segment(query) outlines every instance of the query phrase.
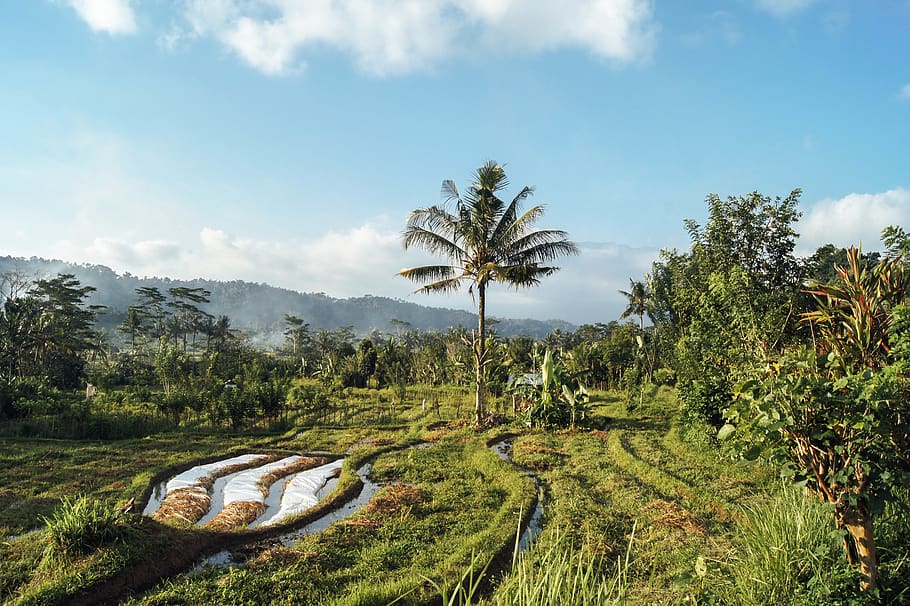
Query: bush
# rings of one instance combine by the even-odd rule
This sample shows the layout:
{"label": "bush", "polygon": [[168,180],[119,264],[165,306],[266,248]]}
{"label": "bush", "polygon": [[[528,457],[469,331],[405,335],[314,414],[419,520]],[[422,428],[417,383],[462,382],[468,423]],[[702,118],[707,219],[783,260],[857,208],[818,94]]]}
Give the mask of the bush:
{"label": "bush", "polygon": [[671,368],[658,368],[653,375],[653,383],[659,386],[672,386],[676,384],[676,374]]}
{"label": "bush", "polygon": [[69,557],[83,555],[103,546],[123,539],[131,529],[126,519],[126,515],[117,509],[111,504],[84,496],[74,498],[64,497],[61,504],[50,518],[42,517],[47,529],[50,542],[47,554],[51,556],[64,556]]}

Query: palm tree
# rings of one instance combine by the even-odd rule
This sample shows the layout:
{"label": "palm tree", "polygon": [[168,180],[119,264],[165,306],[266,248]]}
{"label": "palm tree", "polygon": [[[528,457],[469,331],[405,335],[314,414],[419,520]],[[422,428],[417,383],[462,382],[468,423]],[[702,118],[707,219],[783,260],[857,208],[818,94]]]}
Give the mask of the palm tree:
{"label": "palm tree", "polygon": [[635,281],[630,278],[630,288],[629,292],[622,290],[617,291],[628,299],[628,304],[625,310],[621,313],[620,319],[624,319],[633,315],[639,316],[640,321],[640,330],[643,331],[643,319],[646,314],[652,322],[654,321],[651,297],[650,291],[645,283],[640,281]]}
{"label": "palm tree", "polygon": [[[508,204],[498,197],[499,192],[508,187],[508,180],[502,166],[490,160],[475,171],[474,181],[462,197],[452,180],[445,180],[442,185],[443,204],[415,210],[410,215],[402,237],[405,249],[415,246],[450,260],[451,265],[431,265],[405,269],[398,274],[417,282],[429,282],[415,292],[454,292],[465,282],[472,297],[476,293],[478,308],[478,330],[473,340],[476,380],[475,422],[481,424],[485,416],[486,389],[483,371],[488,362],[486,344],[486,289],[490,282],[501,282],[518,288],[537,285],[541,278],[557,271],[558,267],[543,265],[563,255],[578,254],[578,249],[562,230],[533,230],[534,224],[542,215],[544,210],[539,204],[522,213],[521,204],[533,194],[533,189],[526,186]],[[454,203],[454,209],[447,208],[449,203]]]}

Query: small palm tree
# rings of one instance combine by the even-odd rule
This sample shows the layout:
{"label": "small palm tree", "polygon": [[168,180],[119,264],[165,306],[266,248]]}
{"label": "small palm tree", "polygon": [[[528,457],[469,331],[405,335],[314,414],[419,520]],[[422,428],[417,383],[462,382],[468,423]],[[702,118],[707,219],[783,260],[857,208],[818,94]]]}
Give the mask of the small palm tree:
{"label": "small palm tree", "polygon": [[628,305],[619,318],[624,319],[634,315],[639,317],[640,321],[640,330],[643,330],[643,319],[646,314],[652,322],[654,322],[651,295],[650,291],[645,283],[641,281],[635,281],[630,278],[630,291],[619,290],[618,292],[628,299]]}
{"label": "small palm tree", "polygon": [[[542,277],[553,274],[559,267],[543,265],[561,256],[578,253],[578,249],[562,230],[534,230],[534,224],[543,214],[543,206],[537,205],[522,213],[521,204],[533,194],[533,189],[526,186],[507,204],[497,195],[509,186],[503,166],[490,161],[476,170],[473,183],[462,197],[452,180],[445,180],[442,185],[443,204],[415,210],[410,215],[402,237],[405,249],[415,246],[449,259],[450,265],[431,265],[405,269],[398,274],[414,281],[427,283],[416,292],[453,292],[466,282],[472,296],[476,293],[478,308],[478,328],[473,340],[476,382],[475,422],[481,424],[485,415],[486,390],[483,370],[487,363],[485,306],[487,285],[492,282],[501,282],[518,288],[537,285]],[[454,209],[447,208],[448,203],[454,203]]]}

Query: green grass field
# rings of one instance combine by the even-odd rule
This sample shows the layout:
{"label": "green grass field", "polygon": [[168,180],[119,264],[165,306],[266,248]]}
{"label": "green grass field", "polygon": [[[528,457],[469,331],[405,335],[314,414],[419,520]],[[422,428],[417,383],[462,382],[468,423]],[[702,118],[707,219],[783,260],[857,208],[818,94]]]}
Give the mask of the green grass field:
{"label": "green grass field", "polygon": [[[422,391],[394,412],[394,422],[364,426],[296,426],[282,434],[249,436],[181,431],[135,440],[95,442],[9,438],[0,440],[0,529],[5,537],[39,531],[0,543],[0,600],[13,604],[92,603],[100,599],[135,604],[376,604],[473,603],[496,604],[571,603],[637,604],[844,603],[856,598],[856,579],[842,561],[838,539],[817,504],[800,493],[782,489],[774,469],[738,461],[714,448],[693,448],[680,439],[675,391],[653,388],[635,413],[627,413],[621,397],[605,393],[593,410],[592,429],[549,432],[508,425],[477,432],[455,416],[468,410],[443,396],[440,411],[421,409]],[[56,553],[42,519],[53,515],[62,498],[87,495],[115,506],[142,495],[155,475],[223,454],[260,449],[349,453],[337,491],[349,490],[358,464],[372,462],[371,480],[382,485],[370,504],[348,519],[285,546],[254,533],[226,535],[200,529],[169,527],[133,516],[122,519],[126,530],[109,543],[76,555]],[[877,600],[887,603],[904,603],[901,585],[908,558],[899,541],[907,521],[895,513],[883,522],[883,533],[896,537],[882,547],[886,591]],[[537,490],[525,471],[536,473],[544,488],[543,529],[529,550],[512,558],[518,524],[535,506]],[[243,542],[249,535],[245,566],[192,571],[194,555]],[[501,436],[512,435],[512,463],[500,459],[487,445]]]}

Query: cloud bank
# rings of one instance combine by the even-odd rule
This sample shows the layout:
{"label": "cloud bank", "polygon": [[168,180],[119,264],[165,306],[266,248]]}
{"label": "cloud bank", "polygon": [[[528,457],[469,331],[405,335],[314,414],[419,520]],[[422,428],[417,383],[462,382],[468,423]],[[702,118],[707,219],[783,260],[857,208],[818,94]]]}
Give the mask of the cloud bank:
{"label": "cloud bank", "polygon": [[92,30],[104,32],[111,34],[130,34],[136,31],[135,15],[130,0],[67,0],[67,4],[75,10],[81,19],[87,23]]}
{"label": "cloud bank", "polygon": [[256,70],[272,75],[294,73],[306,67],[306,54],[328,48],[350,55],[359,69],[374,76],[406,73],[429,68],[448,58],[469,52],[542,52],[565,48],[579,48],[619,65],[648,60],[655,46],[658,31],[650,0],[410,0],[321,0],[305,2],[294,0],[185,0],[182,11],[183,22],[163,37],[164,46],[174,48],[181,39],[214,38]]}
{"label": "cloud bank", "polygon": [[852,193],[839,199],[827,199],[817,202],[804,214],[797,229],[801,235],[798,245],[800,254],[807,255],[815,251],[818,247],[828,243],[841,247],[862,244],[866,250],[881,250],[880,234],[883,228],[889,225],[910,226],[910,190],[899,187],[882,193]]}
{"label": "cloud bank", "polygon": [[[204,278],[229,281],[238,279],[306,292],[323,292],[334,297],[354,297],[368,294],[409,300],[422,305],[472,309],[473,303],[465,288],[455,294],[443,296],[412,294],[420,286],[396,275],[402,267],[439,262],[418,252],[403,250],[399,233],[382,230],[368,224],[340,232],[329,232],[311,241],[271,241],[239,237],[211,227],[202,228],[194,241],[184,242],[163,239],[131,240],[120,237],[98,237],[86,242],[68,241],[58,243],[51,256],[70,261],[95,263],[140,276],[155,276],[182,279]],[[561,319],[580,324],[616,320],[624,307],[624,299],[617,291],[628,287],[629,278],[641,279],[658,255],[657,249],[631,247],[617,244],[588,242],[578,244],[582,255],[561,260],[561,271],[534,288],[517,290],[495,283],[489,290],[489,311],[494,316],[542,319]]]}

